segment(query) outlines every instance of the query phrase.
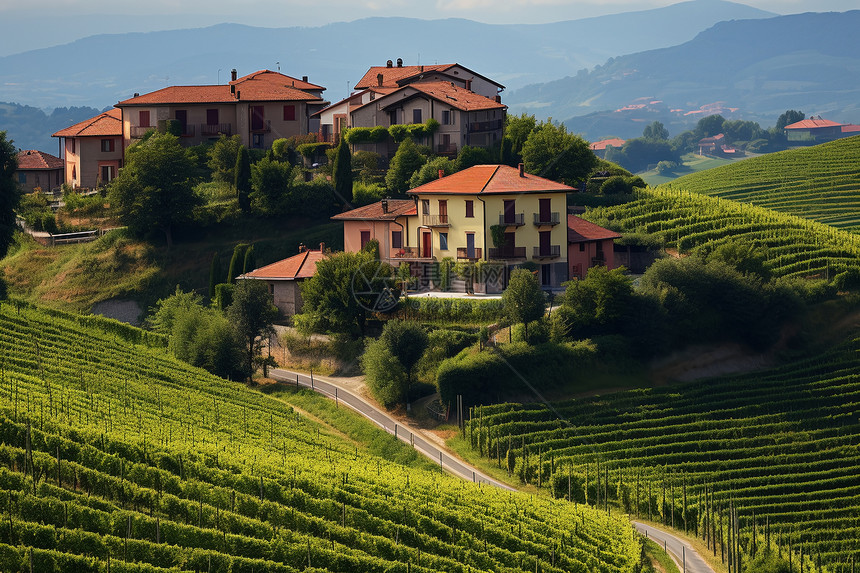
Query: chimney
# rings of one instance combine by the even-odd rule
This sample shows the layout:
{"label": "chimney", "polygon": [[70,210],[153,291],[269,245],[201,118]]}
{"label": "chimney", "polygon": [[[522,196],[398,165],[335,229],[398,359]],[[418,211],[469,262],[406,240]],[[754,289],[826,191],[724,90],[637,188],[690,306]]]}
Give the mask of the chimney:
{"label": "chimney", "polygon": [[400,68],[403,66],[403,62],[402,58],[397,58],[397,67]]}
{"label": "chimney", "polygon": [[230,91],[231,95],[235,96],[236,92],[235,85],[231,84],[230,87]]}
{"label": "chimney", "polygon": [[137,92],[135,92],[133,96],[133,97],[137,98],[135,97],[139,97],[140,94]]}
{"label": "chimney", "polygon": [[441,179],[445,176],[443,168],[438,170],[438,175],[439,179]]}
{"label": "chimney", "polygon": [[392,68],[393,64],[392,60],[387,60],[386,65],[387,68]]}
{"label": "chimney", "polygon": [[501,97],[500,95],[496,95],[495,98],[494,97],[496,103],[501,103]]}
{"label": "chimney", "polygon": [[237,79],[237,71],[235,68],[231,70],[231,81],[236,81]]}
{"label": "chimney", "polygon": [[381,204],[383,213],[386,214],[388,213],[388,202],[387,198],[381,200]]}
{"label": "chimney", "polygon": [[300,244],[298,247],[298,253],[304,253],[306,250],[305,244],[301,243]]}
{"label": "chimney", "polygon": [[240,98],[241,91],[239,90],[237,90],[236,93],[236,99],[239,100]]}
{"label": "chimney", "polygon": [[422,72],[423,74],[424,70],[424,65],[421,65],[420,68],[420,72]]}
{"label": "chimney", "polygon": [[519,177],[525,177],[524,170],[524,165],[523,163],[519,163],[518,167],[519,171]]}
{"label": "chimney", "polygon": [[319,248],[320,252],[325,252],[325,244],[324,242],[320,242],[319,244]]}
{"label": "chimney", "polygon": [[381,87],[383,86],[384,80],[384,76],[382,73],[378,73],[380,74],[377,74],[377,78],[378,86]]}
{"label": "chimney", "polygon": [[305,75],[303,76],[302,77],[302,81],[306,83],[308,83],[308,77],[309,76]]}
{"label": "chimney", "polygon": [[466,90],[471,91],[472,81],[471,79],[467,79],[466,81],[465,79],[465,88]]}

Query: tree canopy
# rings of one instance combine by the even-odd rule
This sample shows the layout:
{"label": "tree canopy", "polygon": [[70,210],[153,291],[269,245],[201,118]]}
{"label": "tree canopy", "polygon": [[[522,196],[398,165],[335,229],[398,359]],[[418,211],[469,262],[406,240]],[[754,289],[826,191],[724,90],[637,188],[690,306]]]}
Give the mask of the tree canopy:
{"label": "tree canopy", "polygon": [[16,223],[15,210],[20,199],[20,189],[14,178],[14,174],[17,168],[17,154],[12,141],[7,139],[6,131],[0,131],[0,258],[4,257],[12,240]]}
{"label": "tree canopy", "polygon": [[245,374],[249,377],[253,374],[255,358],[259,356],[263,345],[263,339],[274,333],[273,322],[277,316],[277,309],[273,304],[268,290],[268,286],[265,282],[251,279],[237,281],[233,294],[233,299],[226,311],[226,317],[234,326],[238,335],[243,341],[243,351],[245,359]]}
{"label": "tree canopy", "polygon": [[235,177],[236,158],[242,145],[241,140],[241,136],[237,134],[229,137],[223,134],[215,142],[209,150],[207,166],[211,169],[213,180],[233,184]]}
{"label": "tree canopy", "polygon": [[161,230],[165,235],[168,247],[172,246],[172,231],[175,226],[192,220],[192,210],[199,202],[193,191],[193,182],[188,175],[193,172],[194,165],[188,158],[177,137],[166,133],[152,133],[127,150],[124,167],[110,185],[109,199],[120,220],[134,234],[143,236],[155,229]]}
{"label": "tree canopy", "polygon": [[505,312],[513,323],[524,323],[526,340],[528,340],[528,323],[543,318],[545,311],[546,299],[536,277],[530,270],[524,268],[514,269],[510,276],[509,284],[502,294],[502,299]]}
{"label": "tree canopy", "polygon": [[395,320],[387,321],[379,339],[369,344],[366,352],[361,361],[367,376],[368,384],[377,400],[387,407],[402,403],[409,403],[409,390],[413,383],[413,372],[417,363],[422,357],[428,345],[429,337],[418,322]]}
{"label": "tree canopy", "polygon": [[522,148],[522,156],[527,172],[573,186],[585,180],[597,162],[596,157],[585,140],[578,136],[568,133],[564,125],[556,125],[550,120],[543,122],[529,135]]}
{"label": "tree canopy", "polygon": [[353,196],[353,187],[352,158],[349,146],[342,137],[340,143],[337,148],[332,173],[332,181],[336,197],[342,204],[351,204]]}
{"label": "tree canopy", "polygon": [[427,159],[420,151],[417,145],[413,142],[411,138],[405,138],[400,144],[394,156],[391,160],[388,172],[386,174],[385,179],[386,185],[392,194],[404,194],[409,188],[409,182],[413,174],[425,163]]}

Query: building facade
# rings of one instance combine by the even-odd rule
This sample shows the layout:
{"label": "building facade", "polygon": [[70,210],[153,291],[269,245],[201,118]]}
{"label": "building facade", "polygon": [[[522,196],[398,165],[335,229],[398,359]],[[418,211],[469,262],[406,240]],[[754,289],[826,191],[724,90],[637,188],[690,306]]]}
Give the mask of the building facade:
{"label": "building facade", "polygon": [[123,163],[122,114],[120,109],[113,109],[55,133],[51,136],[60,138],[60,144],[63,151],[63,159],[65,167],[65,183],[75,188],[96,188],[108,183],[116,177]]}
{"label": "building facade", "polygon": [[64,178],[64,167],[63,160],[50,154],[36,150],[23,150],[17,153],[18,166],[15,172],[14,177],[21,190],[26,193],[31,193],[37,190],[44,192],[50,192],[60,187]]}

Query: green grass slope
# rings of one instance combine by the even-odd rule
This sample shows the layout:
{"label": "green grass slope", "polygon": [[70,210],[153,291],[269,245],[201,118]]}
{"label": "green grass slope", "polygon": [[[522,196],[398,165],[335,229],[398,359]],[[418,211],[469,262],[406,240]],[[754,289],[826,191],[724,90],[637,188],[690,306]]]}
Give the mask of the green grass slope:
{"label": "green grass slope", "polygon": [[633,390],[545,405],[500,404],[478,408],[466,434],[476,456],[488,451],[494,459],[497,442],[518,461],[513,473],[535,485],[541,473],[541,486],[565,497],[568,493],[568,475],[572,475],[574,496],[600,506],[608,499],[633,514],[705,537],[708,531],[727,540],[728,507],[733,503],[740,514],[740,543],[748,557],[768,546],[785,554],[788,548],[830,565],[832,572],[860,557],[860,376],[860,337],[833,351],[771,371],[662,388]]}
{"label": "green grass slope", "polygon": [[639,562],[640,544],[626,520],[582,506],[475,485],[414,464],[402,465],[385,461],[357,443],[297,412],[281,399],[217,378],[167,356],[158,339],[117,323],[6,303],[0,307],[0,571],[53,571],[201,571],[218,572],[301,571],[570,571],[633,572]]}
{"label": "green grass slope", "polygon": [[808,148],[789,150],[762,156],[684,176],[663,185],[667,188],[695,192],[747,203],[806,218],[853,232],[860,232],[860,135]]}
{"label": "green grass slope", "polygon": [[832,278],[835,274],[860,265],[860,238],[855,234],[799,217],[760,207],[672,188],[661,187],[638,191],[631,201],[617,206],[593,208],[583,216],[594,222],[625,234],[637,234],[653,235],[668,248],[674,248],[684,253],[698,247],[713,248],[725,242],[743,239],[755,245],[767,247],[767,266],[774,276],[802,277],[819,275]]}

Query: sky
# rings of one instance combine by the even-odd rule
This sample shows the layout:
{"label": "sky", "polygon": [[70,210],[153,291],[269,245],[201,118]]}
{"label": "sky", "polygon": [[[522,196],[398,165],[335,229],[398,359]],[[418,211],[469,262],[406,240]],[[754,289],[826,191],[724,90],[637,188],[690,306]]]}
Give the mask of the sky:
{"label": "sky", "polygon": [[[145,0],[28,0],[0,0],[0,56],[67,43],[93,34],[135,32],[201,27],[226,22],[269,27],[315,26],[364,18],[399,16],[425,19],[464,18],[492,24],[525,23],[544,23],[661,7],[675,3],[679,0]],[[779,14],[833,11],[841,12],[859,8],[857,0],[748,0],[742,3]]]}

